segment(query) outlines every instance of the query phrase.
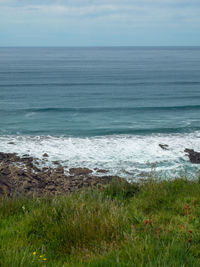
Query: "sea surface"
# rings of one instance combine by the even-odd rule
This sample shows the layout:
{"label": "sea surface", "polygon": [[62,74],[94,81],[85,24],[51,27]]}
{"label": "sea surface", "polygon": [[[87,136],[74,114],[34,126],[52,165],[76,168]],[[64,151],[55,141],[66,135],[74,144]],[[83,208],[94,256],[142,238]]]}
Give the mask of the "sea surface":
{"label": "sea surface", "polygon": [[[110,174],[120,175],[124,177],[138,177],[155,170],[167,178],[186,174],[195,175],[199,170],[199,165],[191,164],[184,151],[185,147],[200,151],[200,47],[136,47],[76,48],[0,48],[0,152],[15,152],[21,155],[26,154],[41,158],[44,152],[49,154],[47,165],[53,160],[60,160],[66,166],[66,170],[71,167],[85,166],[94,169],[95,167],[109,170]],[[158,144],[168,144],[168,150],[162,150]]]}

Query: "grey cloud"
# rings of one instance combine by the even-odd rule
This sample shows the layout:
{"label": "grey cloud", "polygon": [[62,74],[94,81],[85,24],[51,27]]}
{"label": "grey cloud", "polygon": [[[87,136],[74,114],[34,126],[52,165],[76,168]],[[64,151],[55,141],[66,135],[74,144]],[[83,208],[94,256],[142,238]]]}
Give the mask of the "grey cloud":
{"label": "grey cloud", "polygon": [[[143,0],[120,0],[63,0],[0,0],[0,5],[5,7],[7,4],[6,12],[1,11],[0,7],[0,13],[14,14],[17,19],[21,21],[32,20],[36,20],[40,19],[42,21],[51,18],[55,20],[65,20],[74,19],[76,20],[83,19],[97,20],[102,22],[107,21],[119,24],[121,23],[128,24],[140,27],[143,25],[157,25],[161,24],[176,25],[180,25],[184,22],[189,25],[193,25],[196,27],[198,21],[200,25],[200,20],[199,16],[200,12],[200,0]],[[7,15],[7,20],[13,16]],[[20,14],[17,17],[16,14]]]}
{"label": "grey cloud", "polygon": [[200,6],[200,1],[198,0],[134,0],[122,0],[124,1],[118,0],[66,0],[16,0],[0,0],[0,4],[7,6],[19,6],[40,5],[42,6],[47,5],[52,5],[73,6],[78,6],[99,5],[121,5],[119,6],[127,5],[150,6],[148,7],[161,6],[175,6],[179,7],[194,6]]}

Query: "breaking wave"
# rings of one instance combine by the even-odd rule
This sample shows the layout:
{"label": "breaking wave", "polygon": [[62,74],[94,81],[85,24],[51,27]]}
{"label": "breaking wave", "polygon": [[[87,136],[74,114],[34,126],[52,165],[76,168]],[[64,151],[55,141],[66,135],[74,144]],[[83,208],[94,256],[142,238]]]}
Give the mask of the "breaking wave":
{"label": "breaking wave", "polygon": [[[44,136],[0,136],[0,151],[5,152],[15,152],[21,155],[28,154],[37,158],[42,159],[43,153],[48,153],[49,157],[45,164],[52,164],[52,161],[57,160],[61,162],[66,168],[76,167],[101,168],[108,170],[111,175],[120,175],[127,178],[141,176],[152,171],[152,166],[158,172],[166,177],[182,176],[186,172],[196,174],[200,166],[190,163],[188,158],[184,151],[185,147],[200,151],[200,132],[197,132],[189,134],[157,134],[145,136],[137,135],[120,135],[89,137],[85,138]],[[167,144],[169,148],[167,151],[160,148],[159,144]]]}

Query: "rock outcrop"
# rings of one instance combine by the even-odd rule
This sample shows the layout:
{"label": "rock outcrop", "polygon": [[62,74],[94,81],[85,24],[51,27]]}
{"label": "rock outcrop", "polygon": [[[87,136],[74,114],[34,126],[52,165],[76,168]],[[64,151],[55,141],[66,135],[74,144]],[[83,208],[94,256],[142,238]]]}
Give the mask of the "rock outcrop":
{"label": "rock outcrop", "polygon": [[56,168],[48,167],[38,168],[39,160],[28,155],[21,157],[14,153],[4,153],[0,152],[0,194],[5,195],[11,196],[18,195],[34,195],[38,196],[60,194],[64,194],[70,192],[72,192],[84,187],[96,186],[100,186],[111,181],[115,177],[109,176],[100,177],[92,175],[92,170],[85,168],[73,168],[69,169],[70,175],[66,175],[64,167],[60,163]]}
{"label": "rock outcrop", "polygon": [[200,164],[200,153],[193,150],[194,149],[189,149],[187,148],[183,151],[187,153],[188,153],[189,158],[191,163],[198,164]]}
{"label": "rock outcrop", "polygon": [[169,146],[166,144],[159,144],[159,147],[163,149],[164,150],[168,150]]}

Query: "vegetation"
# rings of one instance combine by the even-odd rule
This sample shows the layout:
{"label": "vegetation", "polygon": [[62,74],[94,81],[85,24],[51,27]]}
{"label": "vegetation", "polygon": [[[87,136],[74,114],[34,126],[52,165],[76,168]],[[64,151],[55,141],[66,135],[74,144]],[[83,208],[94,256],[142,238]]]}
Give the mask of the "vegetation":
{"label": "vegetation", "polygon": [[200,182],[178,179],[171,181],[156,181],[152,179],[140,185],[116,181],[103,188],[85,190],[64,196],[37,198],[0,198],[0,266],[13,267],[26,266],[88,266],[92,267],[103,266],[123,267],[128,266],[167,266],[200,266]]}

